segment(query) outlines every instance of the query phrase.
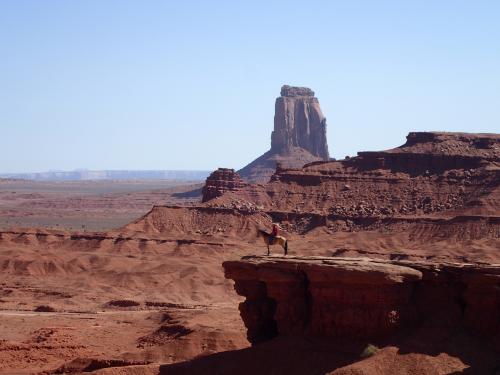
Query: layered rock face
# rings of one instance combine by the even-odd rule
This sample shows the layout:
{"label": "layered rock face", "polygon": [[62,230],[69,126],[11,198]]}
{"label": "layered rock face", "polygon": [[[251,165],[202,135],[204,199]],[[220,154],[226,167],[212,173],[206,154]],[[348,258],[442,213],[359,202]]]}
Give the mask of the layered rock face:
{"label": "layered rock face", "polygon": [[202,190],[202,202],[205,202],[214,198],[218,197],[222,195],[228,191],[235,191],[241,188],[246,185],[241,178],[238,173],[235,172],[234,169],[220,168],[215,171],[211,173],[209,177],[207,177],[205,185]]}
{"label": "layered rock face", "polygon": [[[450,211],[462,208],[471,209],[478,206],[486,211],[489,204],[482,200],[489,195],[492,211],[498,213],[499,205],[498,197],[500,180],[500,135],[493,134],[437,133],[410,133],[407,138],[407,143],[400,147],[386,151],[366,152],[359,152],[357,157],[340,161],[310,164],[299,170],[280,170],[271,178],[274,183],[269,184],[268,190],[275,190],[272,194],[282,210],[284,206],[300,208],[305,211],[316,212],[325,210],[341,215],[359,217],[373,216],[414,215]],[[293,186],[295,194],[289,194],[286,189]],[[282,187],[279,192],[274,187]],[[296,201],[297,195],[302,201]]]}
{"label": "layered rock face", "polygon": [[285,85],[281,89],[281,96],[276,99],[275,107],[274,128],[271,137],[271,149],[238,172],[246,181],[263,183],[267,182],[276,169],[277,164],[290,168],[298,168],[309,162],[329,159],[329,155],[326,136],[326,120],[321,110],[318,100],[311,89],[303,87],[293,87]]}
{"label": "layered rock face", "polygon": [[247,299],[239,305],[241,316],[247,328],[249,341],[254,344],[280,335],[295,336],[313,336],[350,339],[384,339],[404,329],[439,330],[450,332],[463,328],[473,334],[487,338],[500,350],[500,265],[485,266],[465,264],[372,260],[365,258],[321,258],[317,257],[273,258],[253,256],[237,261],[224,262],[225,277],[235,280],[235,291]]}
{"label": "layered rock face", "polygon": [[385,151],[358,152],[357,163],[362,170],[387,169],[393,172],[405,172],[412,176],[427,174],[438,174],[453,170],[469,170],[483,168],[489,165],[493,167],[500,162],[500,134],[427,132],[410,132],[407,137],[407,143],[397,148]]}
{"label": "layered rock face", "polygon": [[281,90],[281,96],[276,99],[275,107],[274,128],[271,137],[271,151],[281,154],[291,153],[295,147],[300,147],[309,152],[313,155],[323,160],[329,160],[329,155],[326,137],[326,119],[323,115],[318,100],[311,89],[300,87],[293,87],[284,85]]}
{"label": "layered rock face", "polygon": [[339,255],[367,255],[380,258],[465,262],[496,263],[500,261],[500,189],[500,134],[478,134],[426,132],[409,134],[405,144],[395,149],[373,152],[360,152],[358,156],[347,160],[314,162],[299,169],[277,168],[269,183],[264,185],[243,183],[234,171],[225,169],[218,170],[207,180],[203,204],[186,208],[157,206],[150,213],[125,228],[127,234],[179,235],[183,233],[210,234],[226,233],[254,241],[256,227],[267,228],[274,222],[279,222],[287,236],[298,236],[294,241],[315,243],[313,247],[291,245],[290,254]]}
{"label": "layered rock face", "polygon": [[318,227],[323,227],[331,233],[342,231],[361,231],[366,230],[405,231],[418,240],[453,238],[461,240],[500,239],[500,134],[451,133],[437,132],[409,133],[405,145],[390,150],[371,152],[359,152],[357,156],[346,160],[310,163],[301,168],[278,168],[267,185],[250,185],[237,192],[230,192],[219,199],[225,203],[248,201],[257,206],[261,207],[277,221],[286,221],[290,231],[304,234]]}

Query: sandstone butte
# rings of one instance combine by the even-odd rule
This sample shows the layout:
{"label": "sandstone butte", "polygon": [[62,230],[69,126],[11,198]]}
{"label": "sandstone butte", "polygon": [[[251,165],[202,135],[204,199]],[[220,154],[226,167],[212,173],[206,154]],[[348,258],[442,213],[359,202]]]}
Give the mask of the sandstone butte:
{"label": "sandstone butte", "polygon": [[281,89],[281,96],[277,98],[275,104],[274,129],[271,135],[271,149],[265,153],[239,171],[240,176],[246,181],[256,183],[265,183],[274,172],[278,163],[285,167],[300,167],[307,163],[320,160],[329,160],[329,154],[326,136],[326,119],[321,110],[318,100],[311,89],[303,87],[295,87],[284,85]]}
{"label": "sandstone butte", "polygon": [[[21,271],[23,283],[35,283],[39,287],[56,277],[75,288],[85,284],[85,270],[90,270],[96,288],[112,284],[114,300],[129,295],[163,296],[164,302],[137,301],[140,306],[207,306],[238,306],[251,348],[231,347],[226,324],[207,334],[208,341],[221,354],[191,345],[184,359],[168,362],[163,345],[156,352],[134,353],[120,369],[100,359],[98,374],[367,374],[498,374],[500,363],[500,134],[425,132],[409,133],[403,146],[383,151],[359,152],[357,156],[343,160],[329,160],[325,141],[316,134],[324,134],[326,124],[313,93],[309,89],[283,87],[277,106],[271,152],[280,156],[299,147],[315,160],[302,166],[268,165],[273,171],[267,183],[253,184],[231,169],[221,168],[208,177],[203,192],[203,203],[191,206],[155,206],[147,214],[122,228],[105,233],[73,233],[46,230],[6,231],[0,233],[0,246],[15,246],[22,255],[35,246],[37,255],[0,258],[4,275],[13,278]],[[262,242],[255,237],[257,228],[269,229],[271,222],[279,222],[290,243],[288,257],[275,254],[270,257],[256,256],[265,252]],[[173,325],[179,340],[168,337],[169,348],[180,348],[208,328],[203,323],[188,327]],[[299,123],[316,129],[313,142]],[[81,254],[82,258],[71,257],[65,264],[63,254]],[[142,365],[152,358],[159,358],[153,364]],[[163,263],[148,266],[147,259]],[[73,275],[78,275],[78,285],[73,286]],[[47,373],[62,373],[64,366]],[[359,357],[364,348],[369,353]]]}

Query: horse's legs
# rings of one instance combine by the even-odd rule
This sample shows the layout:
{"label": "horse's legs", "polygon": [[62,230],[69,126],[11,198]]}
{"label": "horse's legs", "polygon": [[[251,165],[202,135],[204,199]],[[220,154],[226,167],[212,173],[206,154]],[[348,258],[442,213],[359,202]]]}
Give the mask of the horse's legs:
{"label": "horse's legs", "polygon": [[284,246],[284,254],[286,257],[288,250],[288,243],[286,239]]}
{"label": "horse's legs", "polygon": [[271,255],[270,254],[270,248],[268,243],[267,245],[267,250],[268,248],[267,256]]}

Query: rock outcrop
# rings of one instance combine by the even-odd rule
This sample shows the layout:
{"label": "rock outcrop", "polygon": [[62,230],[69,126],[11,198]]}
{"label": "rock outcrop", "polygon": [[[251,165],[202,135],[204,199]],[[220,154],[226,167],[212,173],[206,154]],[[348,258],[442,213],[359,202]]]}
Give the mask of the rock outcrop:
{"label": "rock outcrop", "polygon": [[390,150],[382,151],[359,152],[355,163],[363,170],[386,169],[392,172],[404,172],[412,176],[444,173],[451,170],[463,170],[478,169],[489,165],[498,167],[500,162],[500,134],[464,133],[430,132],[410,132],[407,137],[407,141],[404,145]]}
{"label": "rock outcrop", "polygon": [[224,168],[218,168],[217,170],[211,173],[209,177],[207,177],[205,185],[202,190],[202,202],[205,202],[222,195],[228,191],[235,191],[241,188],[246,185],[239,175],[239,174],[234,171],[234,169]]}
{"label": "rock outcrop", "polygon": [[236,292],[247,299],[238,306],[247,329],[249,342],[255,344],[279,335],[294,336],[310,336],[349,339],[382,339],[400,331],[414,328],[452,331],[462,328],[473,334],[489,339],[500,351],[500,265],[484,265],[374,260],[366,258],[329,258],[309,257],[295,258],[259,257],[253,256],[237,261],[224,261],[225,277],[234,280]]}
{"label": "rock outcrop", "polygon": [[313,162],[301,168],[278,168],[267,185],[249,185],[237,192],[228,192],[219,198],[219,203],[228,206],[245,202],[261,208],[278,221],[286,221],[290,231],[304,234],[318,227],[323,227],[332,233],[340,231],[354,232],[377,229],[414,232],[411,236],[420,240],[427,238],[454,238],[462,240],[491,238],[499,241],[500,232],[500,135],[432,132],[409,133],[405,145],[390,150],[371,152],[359,152],[357,156],[346,160]]}
{"label": "rock outcrop", "polygon": [[[417,215],[465,209],[476,214],[490,210],[498,214],[499,205],[500,165],[500,135],[493,134],[437,133],[410,133],[407,138],[407,143],[400,147],[386,151],[366,152],[359,152],[357,157],[339,161],[311,163],[298,170],[288,169],[280,169],[272,178],[272,183],[268,185],[267,190],[273,190],[274,201],[283,210],[285,206],[298,208],[304,211],[313,212],[326,211],[340,215],[354,217],[408,215]],[[288,194],[292,186],[295,194]],[[276,186],[284,188],[279,193]]]}
{"label": "rock outcrop", "polygon": [[500,195],[499,134],[432,133],[409,133],[407,142],[403,146],[390,150],[374,152],[362,152],[356,157],[344,160],[315,162],[298,169],[278,168],[268,184],[244,184],[233,170],[219,169],[208,179],[204,192],[204,203],[191,207],[156,206],[148,214],[123,228],[122,232],[130,236],[148,233],[157,236],[211,235],[222,234],[255,241],[255,228],[270,228],[272,222],[279,222],[288,236],[299,236],[291,239],[302,243],[301,247],[293,245],[290,254],[350,256],[365,255],[387,259],[447,261],[471,263],[500,262]]}
{"label": "rock outcrop", "polygon": [[326,119],[323,115],[320,107],[318,99],[314,96],[314,92],[308,88],[296,87],[284,86],[281,88],[281,96],[276,99],[275,107],[274,128],[271,137],[271,150],[276,153],[283,154],[290,154],[296,146],[309,152],[313,155],[323,160],[329,160],[329,155],[326,136]]}
{"label": "rock outcrop", "polygon": [[281,96],[276,99],[275,107],[274,128],[271,137],[271,149],[267,152],[239,171],[241,176],[249,182],[267,182],[276,169],[277,164],[290,168],[296,168],[310,162],[329,159],[329,155],[326,136],[326,119],[321,110],[318,100],[311,89],[302,87],[293,87],[285,85],[281,89]]}
{"label": "rock outcrop", "polygon": [[[268,227],[270,222],[267,214],[243,207],[239,208],[228,208],[204,206],[192,206],[188,207],[174,206],[155,206],[149,213],[120,229],[116,234],[126,239],[144,235],[166,237],[171,241],[182,241],[187,237],[208,235],[212,238],[215,234],[236,237],[240,239],[255,239],[257,227]],[[0,241],[2,235],[0,231]]]}

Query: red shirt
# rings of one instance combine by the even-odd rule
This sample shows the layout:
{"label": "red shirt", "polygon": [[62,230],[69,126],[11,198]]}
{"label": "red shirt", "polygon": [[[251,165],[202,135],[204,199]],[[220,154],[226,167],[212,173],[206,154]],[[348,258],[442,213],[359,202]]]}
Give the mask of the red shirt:
{"label": "red shirt", "polygon": [[272,230],[272,231],[271,235],[276,236],[278,235],[278,229],[277,225],[273,225]]}

